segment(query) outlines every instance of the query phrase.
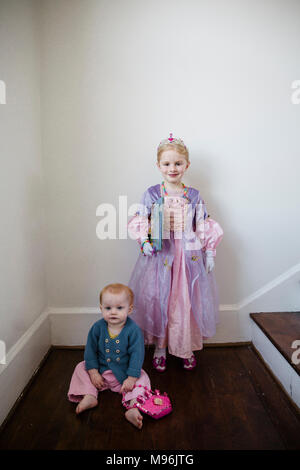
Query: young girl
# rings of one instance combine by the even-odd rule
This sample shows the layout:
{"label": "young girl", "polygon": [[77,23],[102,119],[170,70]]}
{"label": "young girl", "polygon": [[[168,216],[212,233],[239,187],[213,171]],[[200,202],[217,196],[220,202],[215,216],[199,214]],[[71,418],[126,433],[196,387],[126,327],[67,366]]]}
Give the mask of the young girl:
{"label": "young girl", "polygon": [[73,373],[68,393],[68,397],[70,401],[79,403],[76,409],[77,414],[87,409],[97,406],[98,402],[97,398],[98,392],[108,389],[120,393],[125,393],[124,399],[128,407],[125,413],[126,419],[141,430],[143,417],[135,406],[137,396],[143,394],[142,389],[138,385],[144,386],[150,389],[150,381],[148,376],[142,368],[144,357],[144,339],[141,331],[134,321],[128,317],[133,307],[133,293],[130,288],[122,284],[110,284],[103,289],[100,294],[100,308],[104,318],[95,323],[89,331],[84,356],[84,360],[77,365]]}
{"label": "young girl", "polygon": [[162,372],[166,369],[166,346],[169,353],[183,359],[183,369],[190,370],[196,366],[196,360],[193,351],[203,349],[203,340],[215,334],[218,317],[218,304],[216,284],[213,269],[217,246],[223,235],[222,229],[214,220],[210,219],[203,200],[197,190],[182,183],[182,178],[190,165],[188,149],[182,140],[173,138],[171,133],[169,138],[160,142],[157,151],[157,165],[163,177],[163,182],[147,189],[143,194],[140,209],[129,222],[128,227],[131,237],[138,240],[142,252],[137,261],[129,282],[135,296],[135,302],[132,317],[144,332],[145,343],[156,345],[152,364],[156,370]]}

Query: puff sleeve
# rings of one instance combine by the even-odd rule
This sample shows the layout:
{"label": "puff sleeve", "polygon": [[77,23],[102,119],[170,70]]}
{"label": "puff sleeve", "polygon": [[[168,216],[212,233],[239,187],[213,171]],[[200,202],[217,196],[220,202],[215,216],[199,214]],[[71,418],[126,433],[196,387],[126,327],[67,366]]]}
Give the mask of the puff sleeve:
{"label": "puff sleeve", "polygon": [[221,241],[223,236],[223,231],[220,225],[214,220],[209,217],[204,221],[204,243],[203,248],[206,253],[211,252],[212,256],[216,256],[216,249],[218,245]]}
{"label": "puff sleeve", "polygon": [[211,252],[212,256],[216,256],[216,249],[218,245],[221,241],[223,236],[223,231],[220,225],[214,220],[209,216],[204,202],[200,195],[196,207],[196,234],[200,240],[202,246],[202,250],[206,252]]}
{"label": "puff sleeve", "polygon": [[151,200],[149,195],[148,190],[144,192],[140,202],[138,205],[138,208],[134,215],[129,221],[127,225],[129,234],[132,239],[137,240],[140,245],[143,240],[147,239],[148,237],[150,227],[151,207]]}

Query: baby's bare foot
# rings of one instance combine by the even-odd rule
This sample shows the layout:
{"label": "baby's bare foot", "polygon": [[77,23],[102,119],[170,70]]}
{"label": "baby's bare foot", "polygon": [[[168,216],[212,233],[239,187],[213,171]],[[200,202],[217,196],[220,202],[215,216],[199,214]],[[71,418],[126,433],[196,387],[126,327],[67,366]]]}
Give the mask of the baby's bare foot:
{"label": "baby's bare foot", "polygon": [[84,397],[80,402],[76,408],[76,414],[78,414],[85,410],[92,408],[96,406],[97,406],[98,402],[95,396],[87,394]]}
{"label": "baby's bare foot", "polygon": [[139,429],[141,429],[143,424],[143,416],[142,416],[137,408],[131,408],[125,412],[125,415],[126,419]]}

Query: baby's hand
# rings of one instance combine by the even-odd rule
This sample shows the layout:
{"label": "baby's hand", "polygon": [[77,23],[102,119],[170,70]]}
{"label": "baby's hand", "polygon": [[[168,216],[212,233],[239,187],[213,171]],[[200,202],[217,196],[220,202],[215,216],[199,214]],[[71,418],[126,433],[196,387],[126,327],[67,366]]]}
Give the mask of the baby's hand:
{"label": "baby's hand", "polygon": [[129,376],[123,383],[121,389],[121,393],[126,393],[133,390],[135,384],[138,379],[135,377],[133,377]]}
{"label": "baby's hand", "polygon": [[92,369],[88,371],[92,384],[97,388],[100,389],[102,388],[104,384],[104,380],[101,375],[98,371],[97,369]]}

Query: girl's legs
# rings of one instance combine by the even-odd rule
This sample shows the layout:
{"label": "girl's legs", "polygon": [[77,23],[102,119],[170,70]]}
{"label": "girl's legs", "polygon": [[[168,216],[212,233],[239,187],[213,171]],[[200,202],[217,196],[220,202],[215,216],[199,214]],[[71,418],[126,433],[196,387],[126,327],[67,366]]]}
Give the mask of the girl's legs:
{"label": "girl's legs", "polygon": [[156,346],[155,349],[152,362],[155,369],[160,372],[164,372],[166,369],[166,347],[164,348],[160,348]]}
{"label": "girl's legs", "polygon": [[183,247],[180,239],[174,239],[175,254],[172,269],[172,281],[171,290],[168,308],[168,347],[169,353],[178,357],[182,358],[183,366],[184,370],[192,370],[196,365],[196,359],[193,353],[194,350],[202,349],[202,335],[194,319],[191,306],[188,279],[188,273],[186,267],[186,262]]}
{"label": "girl's legs", "polygon": [[186,370],[191,370],[195,368],[196,366],[196,359],[194,355],[193,353],[191,357],[187,359],[183,359],[183,368]]}
{"label": "girl's legs", "polygon": [[162,372],[166,370],[166,358],[167,336],[167,332],[164,338],[159,338],[149,334],[150,333],[144,332],[145,344],[154,345],[155,345],[155,349],[153,357],[152,365],[157,371]]}

